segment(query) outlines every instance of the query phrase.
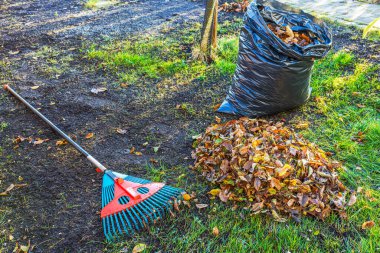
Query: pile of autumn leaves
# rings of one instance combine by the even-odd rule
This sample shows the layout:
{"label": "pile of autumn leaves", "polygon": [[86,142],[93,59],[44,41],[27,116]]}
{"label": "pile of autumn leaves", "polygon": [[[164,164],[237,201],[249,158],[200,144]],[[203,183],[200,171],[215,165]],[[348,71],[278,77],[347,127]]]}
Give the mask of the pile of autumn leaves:
{"label": "pile of autumn leaves", "polygon": [[215,185],[210,192],[211,195],[219,197],[221,201],[244,202],[253,213],[261,213],[270,212],[277,221],[284,221],[289,217],[299,220],[302,215],[310,215],[323,219],[330,215],[332,211],[336,211],[341,217],[346,218],[345,207],[355,203],[356,198],[353,193],[349,198],[347,189],[339,180],[336,170],[341,167],[339,163],[330,159],[328,153],[323,151],[314,144],[309,142],[289,128],[283,126],[282,122],[276,123],[258,119],[242,118],[238,120],[233,120],[223,124],[214,124],[207,128],[205,133],[195,141],[196,149],[193,154],[195,161],[194,169],[199,170],[206,179]]}

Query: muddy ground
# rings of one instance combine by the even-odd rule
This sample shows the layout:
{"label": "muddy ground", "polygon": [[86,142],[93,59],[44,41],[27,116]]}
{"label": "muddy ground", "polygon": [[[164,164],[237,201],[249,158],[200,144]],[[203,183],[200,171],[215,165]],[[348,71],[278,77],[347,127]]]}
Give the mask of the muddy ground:
{"label": "muddy ground", "polygon": [[[14,1],[7,0],[0,7],[0,36],[1,84],[8,83],[66,132],[75,136],[80,144],[108,167],[118,171],[143,177],[147,176],[146,165],[152,158],[163,163],[168,167],[191,165],[191,135],[204,129],[212,120],[215,115],[211,109],[205,117],[190,115],[178,115],[174,107],[181,103],[192,103],[197,110],[214,103],[210,95],[199,93],[197,88],[185,88],[162,99],[142,98],[134,87],[122,88],[113,85],[116,79],[88,69],[86,60],[82,60],[81,49],[84,43],[104,41],[110,39],[127,39],[138,34],[156,34],[164,25],[178,30],[193,22],[201,22],[203,3],[178,0],[122,1],[118,5],[97,11],[85,9],[82,1],[55,0],[46,2],[41,0]],[[14,189],[9,196],[1,198],[0,212],[5,212],[0,233],[12,233],[14,241],[5,240],[3,246],[8,252],[13,249],[16,241],[25,244],[30,240],[35,252],[101,252],[104,246],[99,214],[100,203],[101,175],[94,173],[90,164],[70,146],[56,146],[55,142],[60,139],[44,123],[8,94],[0,92],[0,121],[7,124],[0,129],[0,191],[12,183],[28,183],[27,187]],[[335,27],[335,48],[347,47],[361,54],[373,55],[375,49],[368,43],[356,40],[352,31],[345,28]],[[47,142],[37,145],[23,141],[16,150],[13,141],[17,136],[47,138]],[[71,59],[61,64],[62,70],[50,69],[45,60],[50,55]],[[216,84],[209,84],[217,99],[222,99],[229,84],[227,79]],[[108,87],[106,92],[95,94],[90,91],[93,87]],[[129,153],[132,147],[142,152],[141,157]],[[124,136],[115,132],[117,128],[126,129]],[[96,133],[92,139],[85,139],[85,135],[91,132]],[[152,149],[155,145],[160,147],[156,154]],[[54,49],[43,51],[46,47]],[[32,86],[41,86],[33,90]],[[221,18],[226,18],[224,13]]]}

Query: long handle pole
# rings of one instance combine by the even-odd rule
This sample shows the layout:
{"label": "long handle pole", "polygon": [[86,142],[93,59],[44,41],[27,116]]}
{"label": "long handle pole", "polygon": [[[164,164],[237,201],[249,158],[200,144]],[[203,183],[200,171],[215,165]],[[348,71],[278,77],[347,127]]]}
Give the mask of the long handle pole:
{"label": "long handle pole", "polygon": [[4,89],[8,91],[25,105],[37,115],[45,122],[57,133],[60,135],[71,144],[81,153],[95,166],[101,170],[103,173],[107,170],[105,166],[104,166],[79,145],[61,130],[42,114],[35,108],[30,104],[15,91],[8,85],[4,85]]}

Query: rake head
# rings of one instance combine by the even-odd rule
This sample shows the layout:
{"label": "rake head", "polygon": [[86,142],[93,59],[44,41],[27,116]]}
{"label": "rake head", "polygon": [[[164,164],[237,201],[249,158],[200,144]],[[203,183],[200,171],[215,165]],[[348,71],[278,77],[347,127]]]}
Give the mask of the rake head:
{"label": "rake head", "polygon": [[107,170],[103,176],[102,193],[102,208],[101,215],[104,232],[106,239],[110,241],[119,239],[124,236],[129,236],[152,223],[154,223],[166,214],[174,209],[173,205],[176,198],[180,196],[183,190],[169,186],[162,183],[152,183],[151,181],[111,171]]}

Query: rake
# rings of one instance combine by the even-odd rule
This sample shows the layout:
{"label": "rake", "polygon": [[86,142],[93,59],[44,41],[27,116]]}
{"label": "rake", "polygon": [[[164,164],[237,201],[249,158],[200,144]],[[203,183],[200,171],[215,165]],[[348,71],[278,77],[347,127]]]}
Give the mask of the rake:
{"label": "rake", "polygon": [[93,157],[86,151],[24,99],[8,85],[4,85],[4,89],[8,91],[36,114],[52,128],[56,132],[71,144],[95,166],[97,172],[103,173],[102,192],[102,203],[101,218],[105,236],[108,241],[118,240],[124,236],[129,236],[153,223],[155,223],[166,214],[174,211],[174,206],[177,198],[181,197],[183,190],[166,185],[163,183],[158,183],[109,170]]}

